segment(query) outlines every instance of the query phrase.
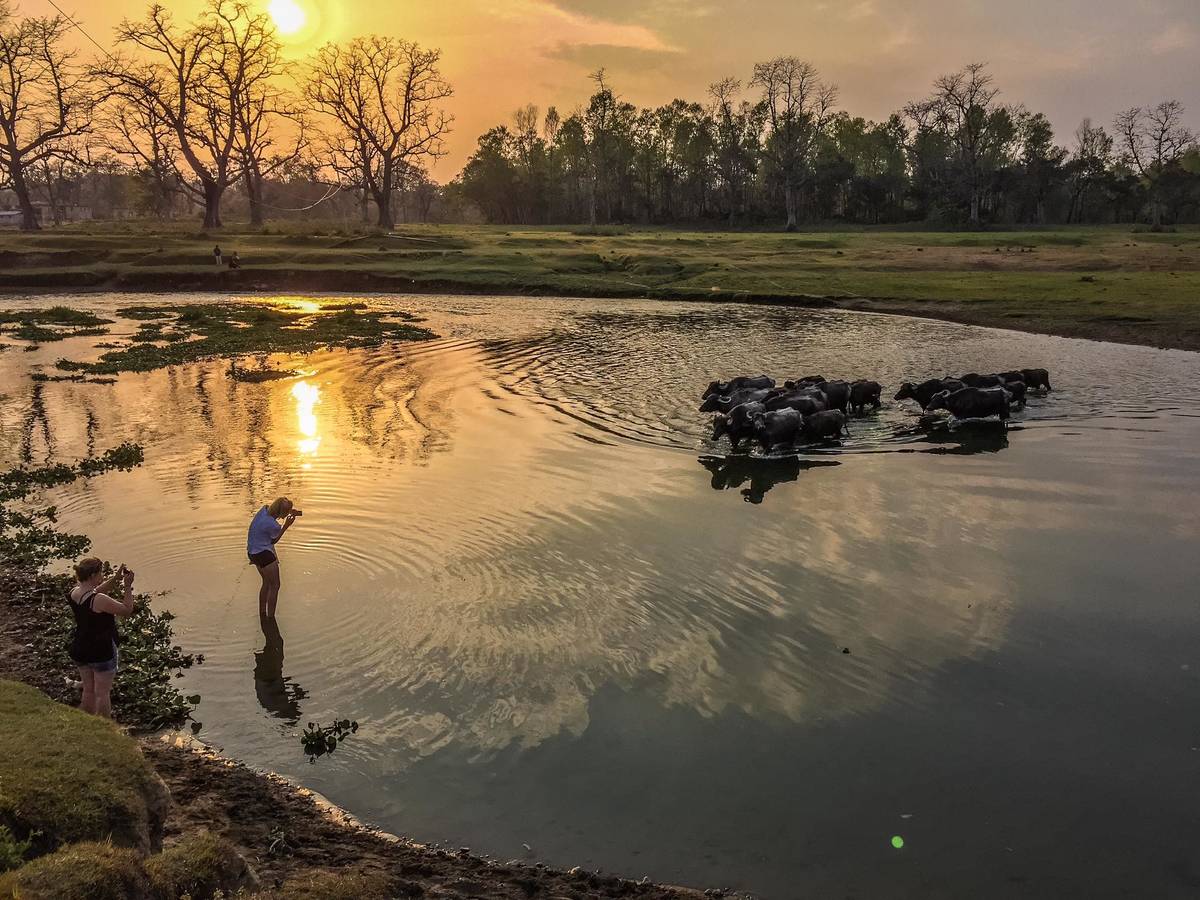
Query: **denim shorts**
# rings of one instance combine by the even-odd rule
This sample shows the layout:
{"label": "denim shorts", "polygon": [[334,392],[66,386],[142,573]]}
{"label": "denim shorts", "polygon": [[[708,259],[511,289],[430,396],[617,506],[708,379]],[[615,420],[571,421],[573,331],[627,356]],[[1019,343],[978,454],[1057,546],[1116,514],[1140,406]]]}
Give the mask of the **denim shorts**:
{"label": "denim shorts", "polygon": [[86,668],[98,673],[106,673],[111,672],[115,673],[118,669],[119,659],[119,653],[115,644],[113,646],[113,656],[108,660],[96,663],[76,663],[82,668]]}

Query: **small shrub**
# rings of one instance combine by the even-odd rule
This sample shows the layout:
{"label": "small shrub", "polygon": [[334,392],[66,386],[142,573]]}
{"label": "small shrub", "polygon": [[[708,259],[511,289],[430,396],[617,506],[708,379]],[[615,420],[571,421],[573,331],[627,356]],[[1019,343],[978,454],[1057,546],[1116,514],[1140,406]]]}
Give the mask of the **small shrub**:
{"label": "small shrub", "polygon": [[162,900],[182,900],[185,896],[195,900],[205,900],[221,893],[232,894],[250,882],[250,874],[245,861],[230,842],[205,830],[187,836],[146,861],[145,868],[156,897]]}
{"label": "small shrub", "polygon": [[21,866],[32,844],[32,839],[18,840],[7,826],[0,825],[0,873],[15,869]]}

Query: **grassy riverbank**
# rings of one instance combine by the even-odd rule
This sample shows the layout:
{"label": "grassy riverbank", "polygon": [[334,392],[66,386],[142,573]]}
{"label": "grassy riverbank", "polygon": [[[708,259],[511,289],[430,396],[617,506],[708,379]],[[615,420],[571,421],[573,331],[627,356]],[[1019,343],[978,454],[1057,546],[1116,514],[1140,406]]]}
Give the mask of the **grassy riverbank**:
{"label": "grassy riverbank", "polygon": [[[231,230],[209,235],[181,227],[119,226],[67,228],[35,234],[0,234],[0,289],[14,292],[46,289],[346,291],[526,293],[792,303],[912,314],[1020,330],[1200,350],[1200,229],[1154,234],[1123,228],[1080,228],[1009,232],[928,232],[889,230],[781,233],[666,231],[635,228],[512,228],[473,226],[406,226],[390,234],[314,229]],[[237,249],[245,266],[236,272],[213,265],[211,251],[218,242],[227,253]]]}

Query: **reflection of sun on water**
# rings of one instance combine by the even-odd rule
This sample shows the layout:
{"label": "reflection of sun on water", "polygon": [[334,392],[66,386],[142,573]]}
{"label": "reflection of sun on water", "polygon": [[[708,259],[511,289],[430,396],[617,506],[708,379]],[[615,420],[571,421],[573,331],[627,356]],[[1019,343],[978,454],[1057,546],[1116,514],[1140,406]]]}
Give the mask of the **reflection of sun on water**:
{"label": "reflection of sun on water", "polygon": [[[303,437],[298,443],[298,449],[301,455],[312,456],[316,454],[320,444],[317,419],[313,407],[320,402],[320,391],[318,387],[306,381],[300,381],[294,385],[291,392],[297,403],[298,428]],[[306,462],[306,469],[310,464]]]}
{"label": "reflection of sun on water", "polygon": [[321,305],[315,301],[307,300],[309,301],[297,301],[295,305],[301,311],[312,314],[317,313],[321,311]]}

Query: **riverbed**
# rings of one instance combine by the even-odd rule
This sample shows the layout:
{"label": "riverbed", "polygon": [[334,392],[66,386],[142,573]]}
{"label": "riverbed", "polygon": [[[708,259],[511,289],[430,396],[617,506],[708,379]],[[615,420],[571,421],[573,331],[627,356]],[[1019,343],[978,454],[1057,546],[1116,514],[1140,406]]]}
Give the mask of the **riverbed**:
{"label": "riverbed", "polygon": [[[141,589],[163,591],[183,646],[206,657],[182,682],[199,695],[200,737],[230,756],[290,776],[384,829],[477,852],[786,898],[804,896],[1185,896],[1200,890],[1194,787],[1200,762],[1200,380],[1200,355],[849,312],[651,301],[439,296],[367,296],[368,305],[418,314],[438,340],[262,360],[301,374],[255,385],[234,380],[221,360],[119,377],[116,384],[36,383],[27,376],[133,331],[0,351],[0,425],[4,465],[69,460],[131,439],[145,445],[146,465],[49,493],[63,527],[91,535],[96,553],[136,568]],[[885,384],[883,409],[853,421],[845,444],[775,461],[730,457],[695,406],[711,378],[757,373],[873,378]],[[1055,387],[1015,416],[1008,433],[920,434],[912,405],[888,400],[903,379],[1027,366],[1050,368]],[[280,545],[282,590],[276,630],[257,618],[258,577],[244,557],[245,527],[256,508],[286,494],[305,512]],[[305,725],[345,718],[361,727],[332,754],[309,763],[298,738]],[[163,296],[89,295],[52,301],[104,312]],[[312,308],[347,298],[243,296],[240,301]]]}

